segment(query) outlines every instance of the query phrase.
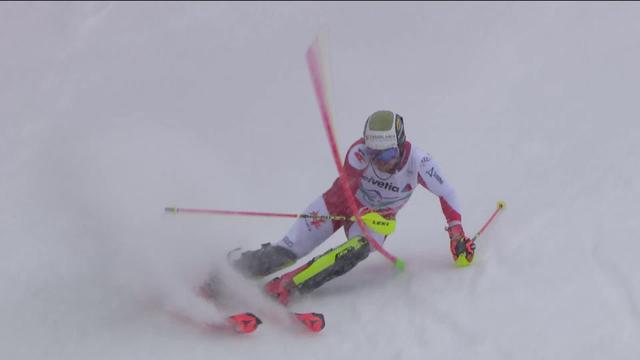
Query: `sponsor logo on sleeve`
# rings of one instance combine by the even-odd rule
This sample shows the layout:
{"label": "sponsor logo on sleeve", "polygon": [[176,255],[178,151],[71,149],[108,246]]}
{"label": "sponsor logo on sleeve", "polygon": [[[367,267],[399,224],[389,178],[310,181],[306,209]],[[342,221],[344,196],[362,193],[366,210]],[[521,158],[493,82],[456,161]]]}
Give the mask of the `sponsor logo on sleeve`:
{"label": "sponsor logo on sleeve", "polygon": [[430,177],[434,178],[441,184],[443,184],[443,180],[435,170],[435,169],[433,166],[427,173]]}

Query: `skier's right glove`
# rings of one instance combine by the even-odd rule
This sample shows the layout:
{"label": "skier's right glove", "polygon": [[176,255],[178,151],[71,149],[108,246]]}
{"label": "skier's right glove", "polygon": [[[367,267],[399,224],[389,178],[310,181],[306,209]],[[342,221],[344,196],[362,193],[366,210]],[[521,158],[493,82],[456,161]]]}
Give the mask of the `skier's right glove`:
{"label": "skier's right glove", "polygon": [[453,258],[457,266],[465,266],[470,264],[473,260],[475,253],[475,242],[466,236],[461,224],[456,224],[446,228],[450,239],[450,248]]}

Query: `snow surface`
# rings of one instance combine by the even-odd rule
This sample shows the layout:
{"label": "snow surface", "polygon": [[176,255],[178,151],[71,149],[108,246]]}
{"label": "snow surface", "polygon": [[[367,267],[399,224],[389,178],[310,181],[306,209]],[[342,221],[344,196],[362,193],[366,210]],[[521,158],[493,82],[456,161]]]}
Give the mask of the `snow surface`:
{"label": "snow surface", "polygon": [[[640,250],[636,229],[639,210],[640,107],[640,3],[0,3],[0,358],[9,359],[493,359],[637,359],[640,348],[640,275],[635,266]],[[285,325],[278,307],[246,284],[234,290],[269,321],[248,337],[207,333],[175,320],[156,305],[183,309],[195,317],[215,319],[224,313],[194,297],[190,290],[236,246],[251,247],[281,238],[292,221],[276,219],[163,215],[167,205],[238,210],[297,212],[327,188],[336,176],[304,58],[305,51],[320,30],[329,33],[335,125],[342,153],[360,135],[365,116],[378,109],[391,109],[405,116],[408,138],[437,158],[462,199],[467,232],[476,232],[501,198],[508,206],[478,242],[477,262],[465,270],[452,267],[438,199],[419,190],[399,218],[399,231],[386,242],[388,251],[406,260],[409,268],[401,274],[376,253],[350,273],[293,304],[293,309],[326,313],[327,329],[319,335],[300,333]],[[343,241],[341,231],[316,250],[316,254]]]}

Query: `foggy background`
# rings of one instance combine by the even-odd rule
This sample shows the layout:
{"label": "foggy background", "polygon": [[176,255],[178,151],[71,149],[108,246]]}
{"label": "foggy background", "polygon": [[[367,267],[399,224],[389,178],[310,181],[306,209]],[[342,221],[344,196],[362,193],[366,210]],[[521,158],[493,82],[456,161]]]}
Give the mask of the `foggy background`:
{"label": "foggy background", "polygon": [[[640,276],[635,266],[640,247],[636,233],[639,194],[639,124],[640,5],[636,3],[112,3],[11,3],[0,3],[0,356],[4,359],[223,359],[287,358],[448,359],[634,359],[640,348]],[[292,221],[280,219],[163,215],[165,205],[253,211],[300,212],[337,177],[303,55],[317,33],[328,33],[335,126],[341,154],[359,137],[368,114],[386,108],[404,116],[408,140],[433,155],[460,196],[466,233],[475,234],[500,199],[508,206],[479,240],[475,264],[462,270],[453,267],[439,201],[424,189],[418,190],[398,218],[398,230],[384,246],[408,264],[401,275],[377,253],[351,272],[292,304],[292,310],[324,312],[328,327],[316,336],[267,319],[254,335],[240,336],[206,333],[177,321],[153,304],[183,308],[203,320],[223,317],[229,310],[201,303],[191,291],[212,269],[224,267],[224,255],[234,247],[252,248],[282,238]],[[238,283],[238,290],[261,317],[277,317],[278,306],[255,295],[260,284]],[[341,230],[313,253],[321,252],[344,241]]]}

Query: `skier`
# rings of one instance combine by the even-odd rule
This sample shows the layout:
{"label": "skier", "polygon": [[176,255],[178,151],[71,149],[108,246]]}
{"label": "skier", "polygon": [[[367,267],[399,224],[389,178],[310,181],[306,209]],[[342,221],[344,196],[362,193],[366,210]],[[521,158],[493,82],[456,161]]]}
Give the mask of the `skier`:
{"label": "skier", "polygon": [[[376,111],[366,119],[364,136],[353,144],[348,151],[343,168],[350,190],[355,197],[361,215],[371,211],[383,214],[388,219],[395,219],[396,214],[407,202],[419,183],[439,198],[447,224],[446,229],[450,239],[450,250],[455,262],[462,256],[469,263],[474,259],[475,243],[466,236],[462,226],[460,208],[454,188],[446,181],[437,164],[429,154],[412,145],[405,137],[403,118],[392,111]],[[232,251],[229,255],[232,266],[247,277],[264,277],[290,266],[322,243],[341,227],[345,230],[347,241],[335,248],[331,249],[296,269],[272,280],[265,285],[266,292],[275,297],[283,304],[287,304],[291,295],[297,292],[303,294],[313,291],[328,281],[349,271],[368,256],[372,248],[357,223],[350,221],[327,220],[320,218],[298,218],[284,237],[274,244],[268,243],[253,251]],[[316,216],[344,215],[348,218],[354,215],[345,198],[339,177],[330,188],[308,206],[304,213]],[[368,231],[375,242],[382,246],[386,238],[384,234]]]}

